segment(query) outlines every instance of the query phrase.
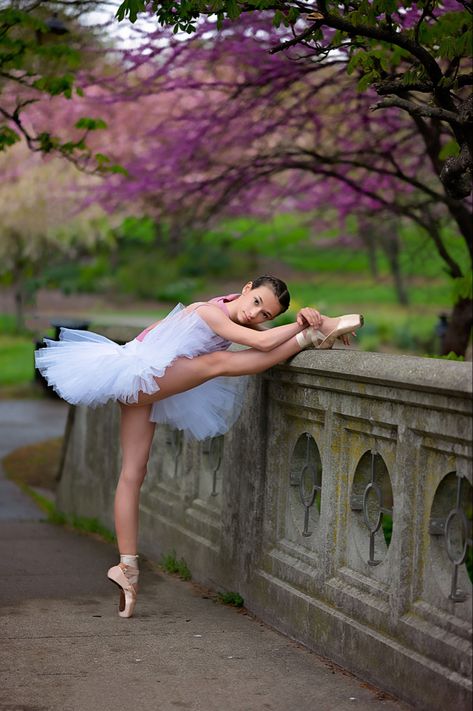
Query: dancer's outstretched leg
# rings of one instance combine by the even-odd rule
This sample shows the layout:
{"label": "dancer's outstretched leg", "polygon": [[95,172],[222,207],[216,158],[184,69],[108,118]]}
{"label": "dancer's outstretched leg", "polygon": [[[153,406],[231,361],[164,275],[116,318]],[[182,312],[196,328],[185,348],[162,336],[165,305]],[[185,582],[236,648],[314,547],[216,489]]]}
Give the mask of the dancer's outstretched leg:
{"label": "dancer's outstretched leg", "polygon": [[157,401],[195,387],[212,378],[220,376],[235,376],[256,374],[284,361],[302,350],[295,336],[282,344],[269,351],[262,351],[252,348],[236,352],[220,351],[192,358],[179,358],[168,368],[163,376],[155,379],[160,389],[151,395],[141,394],[137,405],[131,407],[137,407]]}

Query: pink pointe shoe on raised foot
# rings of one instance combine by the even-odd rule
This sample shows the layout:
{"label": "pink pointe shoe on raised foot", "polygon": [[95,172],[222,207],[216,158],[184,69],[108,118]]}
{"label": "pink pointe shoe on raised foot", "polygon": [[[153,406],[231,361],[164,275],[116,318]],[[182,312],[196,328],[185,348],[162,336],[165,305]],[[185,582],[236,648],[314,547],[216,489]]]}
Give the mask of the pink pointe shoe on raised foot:
{"label": "pink pointe shoe on raised foot", "polygon": [[120,594],[119,609],[118,613],[120,617],[127,618],[131,617],[135,607],[138,589],[138,579],[139,573],[138,568],[122,563],[110,568],[107,573],[107,577],[120,588]]}
{"label": "pink pointe shoe on raised foot", "polygon": [[296,335],[296,339],[300,346],[304,348],[311,346],[317,349],[331,349],[336,339],[346,334],[350,333],[363,326],[364,320],[362,314],[350,314],[339,317],[336,327],[326,335],[321,331],[313,327],[308,328]]}

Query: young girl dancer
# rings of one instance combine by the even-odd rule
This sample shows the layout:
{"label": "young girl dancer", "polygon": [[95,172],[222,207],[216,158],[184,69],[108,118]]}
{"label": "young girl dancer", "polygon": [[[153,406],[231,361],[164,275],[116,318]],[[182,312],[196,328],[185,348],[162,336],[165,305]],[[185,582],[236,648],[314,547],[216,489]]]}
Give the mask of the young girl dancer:
{"label": "young girl dancer", "polygon": [[[348,343],[347,334],[352,333],[363,324],[363,317],[356,314],[331,319],[308,307],[300,309],[294,323],[265,330],[261,326],[288,309],[290,298],[286,284],[277,278],[266,275],[247,283],[240,293],[192,304],[185,308],[180,304],[163,320],[154,324],[123,346],[93,332],[61,329],[60,341],[44,340],[48,347],[36,351],[36,366],[60,396],[72,404],[99,405],[111,399],[120,401],[122,465],[115,497],[115,526],[121,562],[108,570],[108,577],[120,587],[119,616],[130,617],[135,607],[139,572],[137,551],[139,494],[147,469],[147,464],[156,423],[167,423],[200,440],[227,432],[240,412],[242,401],[241,379],[233,377],[259,373],[293,356],[308,346],[323,349],[331,348],[338,337]],[[227,352],[231,342],[250,347],[244,351]]]}

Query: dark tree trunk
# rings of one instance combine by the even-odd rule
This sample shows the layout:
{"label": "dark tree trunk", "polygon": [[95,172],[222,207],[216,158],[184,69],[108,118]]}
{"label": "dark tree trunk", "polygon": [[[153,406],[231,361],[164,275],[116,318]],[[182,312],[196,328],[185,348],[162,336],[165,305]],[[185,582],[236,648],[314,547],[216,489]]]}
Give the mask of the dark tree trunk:
{"label": "dark tree trunk", "polygon": [[407,290],[400,266],[400,255],[401,247],[399,237],[395,226],[388,222],[384,229],[380,228],[380,232],[382,239],[381,244],[388,260],[391,273],[397,298],[399,304],[405,306],[409,306],[409,299]]}
{"label": "dark tree trunk", "polygon": [[359,235],[366,249],[368,260],[370,273],[373,279],[377,280],[379,276],[376,248],[376,239],[374,233],[363,223],[361,223],[359,233]]}
{"label": "dark tree trunk", "polygon": [[389,262],[395,290],[397,297],[398,303],[403,306],[409,306],[409,298],[403,275],[400,268],[399,257],[398,253],[394,254],[388,255]]}
{"label": "dark tree trunk", "polygon": [[461,298],[455,303],[450,317],[446,334],[442,344],[442,355],[447,355],[452,351],[458,355],[464,356],[467,349],[473,324],[473,301],[469,298]]}
{"label": "dark tree trunk", "polygon": [[184,242],[183,236],[185,229],[179,224],[172,223],[170,227],[169,232],[169,240],[166,245],[166,252],[170,258],[178,257],[182,250],[183,240]]}
{"label": "dark tree trunk", "polygon": [[25,327],[25,317],[24,313],[26,298],[23,274],[21,272],[21,268],[15,267],[13,271],[13,289],[15,305],[15,310],[16,330],[19,332],[23,331]]}
{"label": "dark tree trunk", "polygon": [[368,253],[368,257],[369,265],[370,272],[373,279],[376,280],[379,278],[379,274],[377,258],[375,246],[372,244],[370,244],[367,249]]}

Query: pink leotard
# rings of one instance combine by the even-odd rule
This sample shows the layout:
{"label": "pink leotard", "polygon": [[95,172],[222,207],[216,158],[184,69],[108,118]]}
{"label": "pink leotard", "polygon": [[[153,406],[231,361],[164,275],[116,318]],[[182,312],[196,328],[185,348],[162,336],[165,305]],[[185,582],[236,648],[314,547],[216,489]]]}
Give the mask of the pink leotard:
{"label": "pink leotard", "polygon": [[220,307],[224,311],[227,316],[229,316],[228,307],[227,309],[226,303],[230,302],[235,300],[241,296],[241,294],[237,293],[235,294],[231,294],[224,296],[215,297],[209,300],[209,303],[213,303]]}

